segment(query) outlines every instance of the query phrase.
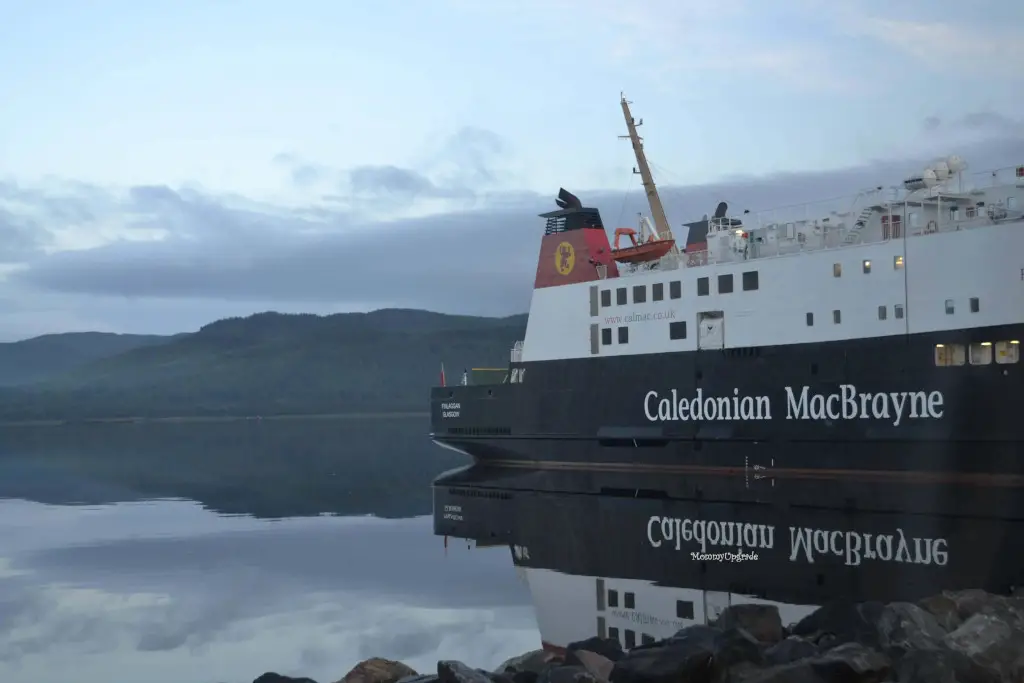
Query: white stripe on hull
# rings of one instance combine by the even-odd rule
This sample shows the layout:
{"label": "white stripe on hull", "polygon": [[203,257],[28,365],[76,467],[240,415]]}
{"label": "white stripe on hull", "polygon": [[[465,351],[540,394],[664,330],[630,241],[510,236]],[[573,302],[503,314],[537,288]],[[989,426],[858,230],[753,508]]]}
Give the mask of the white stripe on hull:
{"label": "white stripe on hull", "polygon": [[703,624],[713,619],[731,604],[752,603],[774,605],[778,608],[783,624],[794,623],[815,610],[817,606],[781,603],[740,594],[661,586],[648,581],[571,575],[546,569],[526,568],[525,573],[534,604],[539,631],[544,645],[564,648],[570,643],[596,636],[616,637],[624,647],[641,644],[646,636],[655,640],[669,637],[681,629],[694,624]]}

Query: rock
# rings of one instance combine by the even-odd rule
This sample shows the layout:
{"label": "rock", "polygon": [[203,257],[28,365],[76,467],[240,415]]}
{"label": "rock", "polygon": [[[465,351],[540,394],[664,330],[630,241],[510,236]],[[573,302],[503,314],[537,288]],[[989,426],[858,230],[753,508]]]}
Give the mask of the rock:
{"label": "rock", "polygon": [[923,609],[933,615],[940,626],[948,632],[956,629],[962,622],[956,603],[953,599],[946,595],[936,595],[919,601],[918,605]]}
{"label": "rock", "polygon": [[882,603],[874,602],[855,603],[847,600],[840,600],[823,606],[800,621],[792,628],[792,634],[813,641],[822,647],[829,648],[849,642],[857,642],[876,648],[880,646],[880,640],[877,624],[885,607]]}
{"label": "rock", "polygon": [[790,663],[817,655],[819,651],[818,647],[812,642],[796,636],[790,636],[765,651],[763,655],[765,663],[774,666]]}
{"label": "rock", "polygon": [[306,677],[299,678],[291,677],[279,674],[275,672],[267,672],[254,679],[253,683],[316,683],[313,679],[305,678]]}
{"label": "rock", "polygon": [[666,683],[683,680],[689,683],[698,683],[712,681],[736,665],[760,663],[762,658],[761,646],[751,634],[740,628],[721,629],[717,627],[697,625],[682,630],[667,640],[631,649],[624,657],[614,664],[609,680],[613,683]]}
{"label": "rock", "polygon": [[783,638],[783,627],[777,606],[772,605],[750,604],[741,604],[728,606],[718,618],[715,625],[725,630],[738,627],[743,629],[753,636],[759,642],[771,645],[780,642]]}
{"label": "rock", "polygon": [[488,675],[470,667],[461,662],[453,660],[443,660],[438,662],[437,667],[437,675],[440,683],[491,683],[491,679]]}
{"label": "rock", "polygon": [[645,647],[632,649],[614,665],[610,678],[611,683],[677,683],[682,680],[691,683],[706,683],[711,680],[715,638],[722,632],[718,628],[696,625],[682,630],[669,639]]}
{"label": "rock", "polygon": [[[608,659],[614,662],[622,658],[624,654],[618,640],[597,637],[593,637],[582,641],[571,643],[566,647],[567,655],[579,650],[584,650],[599,654]],[[569,656],[566,657],[566,664],[571,663]]]}
{"label": "rock", "polygon": [[549,663],[558,658],[555,655],[542,649],[537,649],[509,659],[502,663],[496,670],[504,673],[531,672],[538,676]]}
{"label": "rock", "polygon": [[931,613],[912,603],[891,603],[883,609],[877,624],[880,644],[884,648],[897,648],[905,651],[914,650],[937,650],[943,648],[946,631]]}
{"label": "rock", "polygon": [[611,675],[614,665],[614,661],[598,653],[587,650],[576,650],[571,653],[592,676],[599,681],[606,683],[610,681]]}
{"label": "rock", "polygon": [[397,683],[402,679],[420,676],[416,671],[401,662],[380,658],[371,658],[359,663],[336,683]]}
{"label": "rock", "polygon": [[988,669],[997,673],[1005,680],[1021,680],[1024,676],[1024,633],[1017,629],[1002,616],[985,613],[976,613],[965,621],[954,631],[946,635],[944,642],[951,649],[965,655],[975,662]]}
{"label": "rock", "polygon": [[998,683],[1000,677],[995,672],[980,665],[962,653],[951,650],[940,650],[936,651],[911,651],[904,655],[896,666],[896,679],[901,683]]}
{"label": "rock", "polygon": [[538,677],[538,683],[599,683],[598,679],[589,672],[583,666],[577,665],[562,665],[549,667]]}
{"label": "rock", "polygon": [[[616,641],[594,637],[568,645],[564,657],[537,650],[504,661],[494,673],[473,668],[459,661],[438,661],[436,674],[420,675],[400,662],[376,658],[360,663],[337,683],[981,683],[1024,682],[1024,597],[995,596],[979,590],[948,591],[915,603],[855,603],[843,599],[821,607],[786,632],[774,607],[761,605],[737,605],[727,608],[712,625],[694,625],[660,641],[639,645],[624,653]],[[253,683],[316,683],[309,678],[292,678],[269,671]]]}
{"label": "rock", "polygon": [[886,679],[892,665],[889,659],[876,651],[858,643],[847,642],[823,654],[768,669],[746,678],[746,683],[880,683]]}

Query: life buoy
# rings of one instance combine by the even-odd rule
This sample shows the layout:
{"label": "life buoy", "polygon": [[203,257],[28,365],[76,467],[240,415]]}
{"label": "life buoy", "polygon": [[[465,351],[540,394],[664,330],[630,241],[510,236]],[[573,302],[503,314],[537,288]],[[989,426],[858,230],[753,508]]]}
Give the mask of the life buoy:
{"label": "life buoy", "polygon": [[932,233],[937,231],[937,225],[936,221],[932,220],[927,223],[926,229],[926,233]]}

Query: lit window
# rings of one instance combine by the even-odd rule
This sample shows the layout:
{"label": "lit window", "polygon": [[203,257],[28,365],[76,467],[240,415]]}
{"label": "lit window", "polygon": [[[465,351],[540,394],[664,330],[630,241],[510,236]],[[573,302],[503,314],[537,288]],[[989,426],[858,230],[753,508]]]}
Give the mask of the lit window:
{"label": "lit window", "polygon": [[987,365],[992,363],[993,350],[991,342],[982,342],[980,343],[972,343],[970,346],[970,365]]}
{"label": "lit window", "polygon": [[904,268],[904,258],[901,254],[894,257],[894,269],[898,270]]}
{"label": "lit window", "polygon": [[840,277],[842,273],[842,267],[840,263],[835,263],[833,266],[833,277]]}
{"label": "lit window", "polygon": [[1011,364],[1019,362],[1020,348],[1019,340],[1001,341],[996,343],[996,348],[995,358],[997,364]]}
{"label": "lit window", "polygon": [[938,343],[935,347],[935,364],[940,367],[961,366],[965,364],[966,356],[966,350],[962,345],[956,344],[945,345]]}
{"label": "lit window", "polygon": [[862,263],[862,268],[864,273],[870,273],[871,271],[871,261],[869,260],[864,260]]}
{"label": "lit window", "polygon": [[946,299],[945,302],[945,312],[948,316],[954,314],[954,299]]}

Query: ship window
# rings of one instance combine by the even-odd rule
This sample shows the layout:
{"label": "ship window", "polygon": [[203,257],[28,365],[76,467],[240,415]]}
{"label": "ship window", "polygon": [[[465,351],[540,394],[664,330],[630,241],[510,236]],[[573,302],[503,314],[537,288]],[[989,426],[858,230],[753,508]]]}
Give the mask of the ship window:
{"label": "ship window", "polygon": [[611,307],[611,290],[601,290],[601,307]]}
{"label": "ship window", "polygon": [[720,294],[733,293],[733,274],[723,274],[718,276],[718,293]]}
{"label": "ship window", "polygon": [[619,642],[619,631],[618,627],[608,627],[608,638],[615,641]]}
{"label": "ship window", "polygon": [[953,206],[955,207],[950,208],[949,212],[949,216],[952,221],[958,220],[959,216],[959,207]]}
{"label": "ship window", "polygon": [[1008,210],[1016,210],[1017,206],[1017,197],[1008,197],[1006,201],[1006,206]]}
{"label": "ship window", "polygon": [[624,592],[624,609],[635,609],[635,593],[631,592]]}
{"label": "ship window", "polygon": [[637,285],[633,287],[633,303],[644,303],[646,300],[646,285]]}
{"label": "ship window", "polygon": [[806,315],[806,325],[809,326],[813,326],[814,322],[814,316],[812,312],[807,312]]}
{"label": "ship window", "polygon": [[603,328],[601,331],[601,339],[602,345],[607,346],[612,344],[612,328]]}
{"label": "ship window", "polygon": [[705,296],[709,295],[709,277],[703,277],[697,279],[697,292],[698,296]]}
{"label": "ship window", "polygon": [[625,635],[625,641],[624,646],[626,649],[630,649],[636,646],[636,634],[634,630],[626,629],[624,633]]}
{"label": "ship window", "polygon": [[977,209],[973,206],[966,208],[965,214],[967,219],[975,218],[977,214]]}
{"label": "ship window", "polygon": [[995,356],[997,364],[1010,364],[1019,362],[1019,358],[1020,346],[1019,341],[1001,341],[996,343],[996,352]]}
{"label": "ship window", "polygon": [[653,283],[652,286],[652,301],[662,301],[664,298],[664,283]]}
{"label": "ship window", "polygon": [[980,343],[972,343],[970,346],[970,364],[975,365],[987,365],[992,363],[992,346],[991,342],[982,342]]}
{"label": "ship window", "polygon": [[901,304],[895,304],[894,307],[894,317],[897,319],[904,319],[904,306]]}
{"label": "ship window", "polygon": [[894,256],[893,265],[894,269],[899,270],[903,268],[904,264],[904,257],[901,255]]}
{"label": "ship window", "polygon": [[[910,212],[908,216],[908,222],[910,227],[919,227],[920,223],[920,217],[918,212]],[[894,234],[893,237],[899,237],[899,234]]]}
{"label": "ship window", "polygon": [[653,645],[656,641],[654,637],[647,634],[642,634],[642,638],[641,640],[643,645]]}
{"label": "ship window", "polygon": [[627,291],[625,287],[616,289],[616,301],[617,305],[627,305]]}
{"label": "ship window", "polygon": [[954,299],[946,299],[945,302],[945,312],[948,316],[954,314]]}
{"label": "ship window", "polygon": [[864,274],[865,273],[866,274],[871,272],[871,261],[869,260],[863,260],[862,265],[862,269]]}
{"label": "ship window", "polygon": [[607,604],[610,608],[614,607],[618,607],[618,590],[609,590],[607,598]]}
{"label": "ship window", "polygon": [[878,320],[887,320],[887,307],[883,305],[878,307]]}
{"label": "ship window", "polygon": [[935,348],[935,364],[940,367],[961,366],[965,364],[966,356],[965,348],[961,345],[957,344],[948,344],[950,345],[937,344]]}
{"label": "ship window", "polygon": [[841,276],[842,272],[842,265],[839,263],[833,263],[833,276],[837,278]]}
{"label": "ship window", "polygon": [[744,291],[750,291],[759,289],[759,278],[758,271],[747,271],[742,274],[742,287]]}
{"label": "ship window", "polygon": [[681,281],[671,281],[669,285],[670,299],[677,299],[681,298]]}
{"label": "ship window", "polygon": [[628,343],[629,339],[629,328],[625,326],[619,326],[618,329],[618,344],[624,344]]}
{"label": "ship window", "polygon": [[678,340],[685,339],[687,335],[686,321],[676,321],[669,324],[669,332],[670,340]]}
{"label": "ship window", "polygon": [[840,324],[841,322],[841,311],[837,309],[833,311],[833,318],[834,324]]}
{"label": "ship window", "polygon": [[692,620],[694,617],[694,603],[690,601],[678,600],[676,602],[676,612],[677,618]]}
{"label": "ship window", "polygon": [[972,313],[976,313],[980,311],[980,301],[978,297],[971,297],[969,301],[970,306],[970,310]]}

